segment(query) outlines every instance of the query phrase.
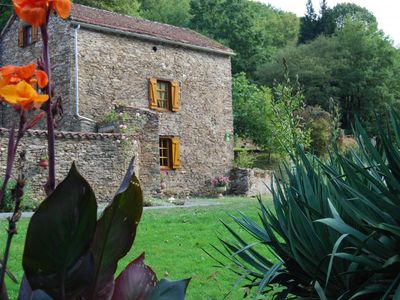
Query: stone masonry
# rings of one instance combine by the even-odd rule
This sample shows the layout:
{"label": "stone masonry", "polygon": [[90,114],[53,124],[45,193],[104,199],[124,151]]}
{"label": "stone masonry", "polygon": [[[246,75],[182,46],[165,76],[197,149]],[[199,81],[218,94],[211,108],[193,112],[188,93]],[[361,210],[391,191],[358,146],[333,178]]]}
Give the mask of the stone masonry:
{"label": "stone masonry", "polygon": [[[169,170],[165,180],[168,190],[185,190],[185,194],[206,194],[210,192],[210,179],[217,175],[228,175],[233,164],[233,126],[231,88],[231,70],[230,53],[206,49],[211,42],[203,37],[205,47],[185,46],[185,41],[182,37],[179,43],[172,43],[166,39],[159,39],[142,33],[131,35],[120,30],[116,32],[107,27],[89,25],[75,17],[73,13],[70,20],[64,21],[52,17],[50,28],[50,55],[53,66],[52,70],[57,92],[62,97],[63,115],[58,118],[58,130],[80,134],[87,130],[94,136],[95,126],[118,104],[129,116],[129,122],[134,123],[137,115],[145,116],[146,121],[140,129],[140,139],[132,149],[128,149],[126,158],[112,142],[99,139],[61,138],[57,140],[58,152],[69,155],[57,156],[62,170],[66,170],[72,159],[76,159],[83,173],[99,173],[102,168],[111,169],[104,162],[111,161],[111,168],[118,168],[114,177],[107,178],[112,186],[117,186],[131,155],[136,153],[139,178],[147,193],[156,194],[160,192],[159,136],[179,136],[181,169]],[[41,42],[25,48],[18,48],[17,33],[20,23],[15,17],[0,37],[0,65],[30,63],[40,56]],[[179,81],[180,105],[178,112],[149,110],[149,81],[150,77]],[[198,34],[171,26],[147,21],[140,21],[143,26],[162,26],[169,31],[198,38]],[[15,118],[8,107],[0,109],[0,126],[9,128]],[[25,143],[28,153],[45,144],[43,139],[31,136]],[[129,21],[134,19],[81,6],[74,5],[74,11],[81,9],[114,18],[124,18]],[[28,157],[32,168],[39,172],[36,165],[37,156]],[[99,191],[103,182],[97,182],[93,177],[92,182]],[[85,120],[76,115],[76,99],[79,99],[79,113]],[[2,149],[6,146],[4,134],[0,139]],[[0,153],[0,162],[3,169],[4,152]],[[77,53],[75,53],[75,37],[77,41]],[[76,91],[76,74],[79,86]],[[173,34],[167,38],[174,38]]]}
{"label": "stone masonry", "polygon": [[[57,162],[56,166],[58,183],[67,175],[73,161],[75,162],[78,169],[95,191],[96,196],[99,201],[107,201],[111,199],[117,190],[131,159],[134,155],[138,161],[139,158],[138,143],[131,143],[129,147],[123,146],[116,146],[114,142],[117,136],[110,134],[85,134],[69,132],[58,132],[56,138],[56,148]],[[47,176],[47,170],[39,166],[39,160],[46,154],[47,144],[46,131],[30,130],[23,139],[18,152],[26,151],[26,161],[24,165],[30,197],[39,201],[45,198],[43,186],[46,182]],[[6,159],[7,145],[9,130],[0,129],[0,176],[4,175],[6,164]],[[14,169],[14,175],[18,174],[18,163]],[[136,163],[135,173],[139,174],[139,165]]]}

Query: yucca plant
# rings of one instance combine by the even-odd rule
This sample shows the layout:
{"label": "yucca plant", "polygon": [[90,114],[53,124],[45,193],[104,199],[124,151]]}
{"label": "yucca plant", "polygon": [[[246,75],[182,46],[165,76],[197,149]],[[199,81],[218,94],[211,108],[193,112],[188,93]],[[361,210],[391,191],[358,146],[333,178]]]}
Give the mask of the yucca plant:
{"label": "yucca plant", "polygon": [[[400,299],[400,127],[399,117],[392,112],[392,126],[395,138],[391,138],[382,128],[375,144],[370,140],[358,122],[354,128],[360,149],[342,155],[337,149],[333,149],[329,161],[322,161],[304,152],[301,148],[297,148],[297,154],[292,156],[293,167],[285,169],[288,176],[287,182],[279,182],[275,179],[276,184],[272,191],[274,210],[270,209],[260,201],[259,223],[241,213],[233,218],[240,227],[250,233],[257,241],[251,242],[244,240],[232,227],[225,225],[232,238],[220,238],[224,249],[213,247],[226,259],[218,258],[212,254],[218,261],[220,266],[228,267],[239,275],[237,284],[242,283],[256,299],[259,294],[278,299],[298,298],[305,299]],[[256,248],[257,243],[267,247],[274,255],[276,259],[269,259]]]}

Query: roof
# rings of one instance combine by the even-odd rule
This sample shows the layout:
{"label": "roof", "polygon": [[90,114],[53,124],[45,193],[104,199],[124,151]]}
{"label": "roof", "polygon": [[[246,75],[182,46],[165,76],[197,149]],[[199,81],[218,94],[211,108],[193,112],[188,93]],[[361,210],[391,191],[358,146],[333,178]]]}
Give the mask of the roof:
{"label": "roof", "polygon": [[96,27],[107,28],[128,33],[134,34],[139,37],[156,39],[165,42],[169,42],[181,45],[182,46],[190,46],[205,50],[208,49],[213,51],[231,55],[235,53],[231,49],[224,46],[215,41],[208,38],[192,30],[161,23],[124,15],[108,11],[98,9],[77,4],[73,4],[70,19],[84,25],[92,25]]}

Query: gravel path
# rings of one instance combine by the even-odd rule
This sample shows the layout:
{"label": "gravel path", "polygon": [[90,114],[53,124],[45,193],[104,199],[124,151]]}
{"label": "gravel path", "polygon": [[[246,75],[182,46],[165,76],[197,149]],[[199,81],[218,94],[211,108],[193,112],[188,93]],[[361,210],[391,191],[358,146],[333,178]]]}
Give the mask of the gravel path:
{"label": "gravel path", "polygon": [[[173,208],[183,208],[202,207],[207,206],[222,205],[223,203],[216,198],[190,198],[186,200],[184,205],[177,205],[169,204],[166,200],[166,205],[158,206],[150,206],[144,207],[144,210],[170,209]],[[12,213],[0,213],[0,219],[5,219],[12,215]],[[33,212],[23,212],[21,216],[25,218],[33,216]],[[103,211],[107,204],[99,204],[98,213],[100,213]]]}

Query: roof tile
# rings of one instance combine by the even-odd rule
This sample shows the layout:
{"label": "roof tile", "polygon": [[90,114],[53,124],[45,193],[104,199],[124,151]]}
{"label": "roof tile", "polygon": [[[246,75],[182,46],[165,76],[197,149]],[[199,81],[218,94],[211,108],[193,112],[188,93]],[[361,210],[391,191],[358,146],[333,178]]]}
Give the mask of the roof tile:
{"label": "roof tile", "polygon": [[151,21],[135,17],[128,16],[108,11],[98,9],[77,4],[73,4],[71,15],[72,20],[93,25],[101,26],[144,35],[181,43],[208,48],[213,50],[217,50],[233,54],[232,50],[196,32],[189,29],[174,26]]}

